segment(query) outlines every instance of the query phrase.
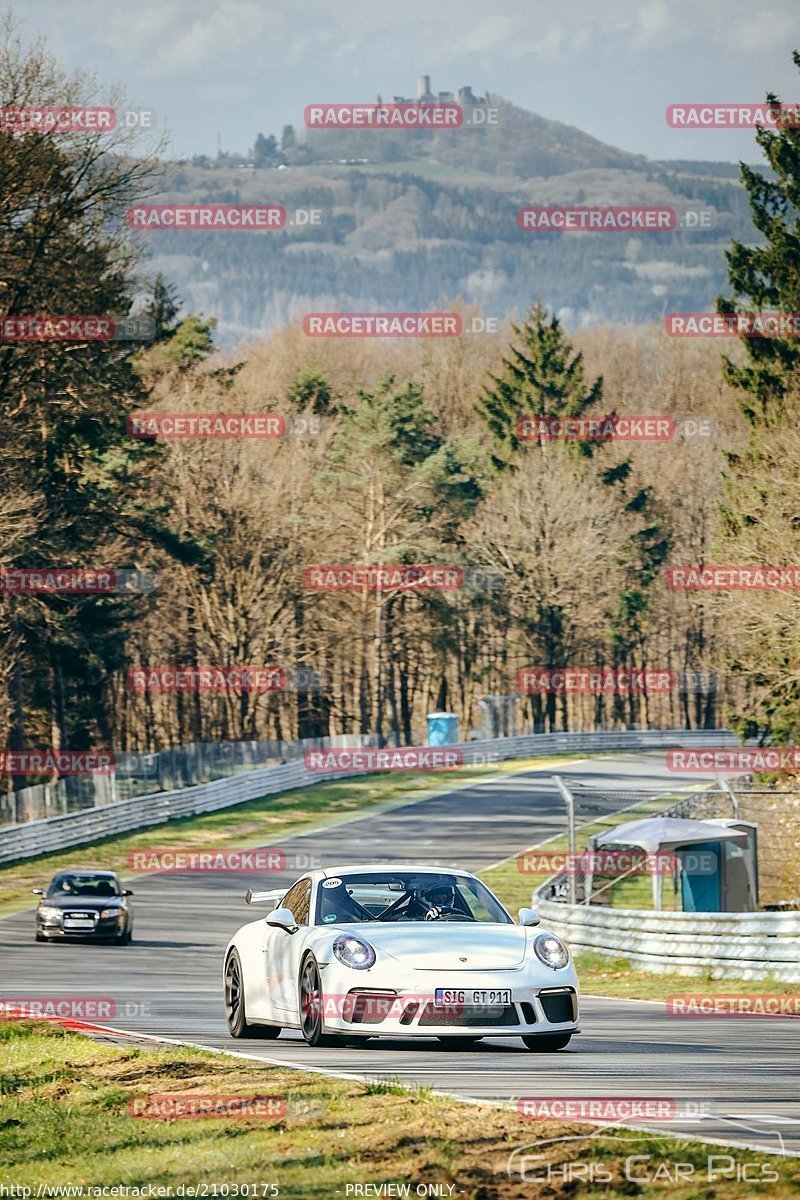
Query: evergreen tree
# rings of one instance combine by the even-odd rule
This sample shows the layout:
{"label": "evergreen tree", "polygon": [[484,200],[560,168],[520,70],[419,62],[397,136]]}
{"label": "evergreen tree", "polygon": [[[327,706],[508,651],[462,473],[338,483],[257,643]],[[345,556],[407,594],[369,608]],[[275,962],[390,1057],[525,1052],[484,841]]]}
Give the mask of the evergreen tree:
{"label": "evergreen tree", "polygon": [[326,415],[332,410],[333,402],[330,386],[324,376],[312,368],[308,368],[297,375],[287,391],[287,401],[301,410],[310,409],[314,415]]}
{"label": "evergreen tree", "polygon": [[[518,430],[520,419],[547,417],[579,417],[602,399],[602,378],[598,377],[587,389],[585,381],[582,354],[574,352],[555,315],[550,317],[541,302],[537,302],[522,324],[511,328],[522,345],[510,347],[510,357],[504,360],[504,370],[483,393],[478,403],[478,410],[490,432],[493,446],[492,461],[497,470],[508,466],[525,443]],[[578,452],[588,456],[593,449],[590,442],[573,442]]]}
{"label": "evergreen tree", "polygon": [[[757,130],[756,139],[772,172],[769,178],[744,163],[740,164],[741,179],[748,196],[753,223],[763,236],[763,245],[748,245],[735,240],[726,253],[732,296],[717,298],[717,311],[724,313],[743,311],[774,311],[791,314],[800,313],[800,130],[795,107],[793,125],[789,119],[783,128]],[[767,415],[795,385],[800,358],[800,337],[752,337],[743,339],[748,362],[742,365],[726,359],[724,371],[726,378],[745,393],[741,401],[742,410],[749,421],[754,424]],[[780,102],[773,93],[767,93],[767,103],[778,106]],[[793,62],[800,69],[800,52],[794,51]]]}
{"label": "evergreen tree", "polygon": [[[0,471],[4,493],[24,492],[34,503],[38,525],[6,558],[7,567],[129,568],[155,565],[155,546],[170,541],[167,503],[147,494],[160,465],[161,449],[126,436],[125,415],[146,406],[146,392],[134,367],[129,343],[86,339],[67,342],[0,342]],[[0,133],[0,276],[6,285],[0,292],[0,317],[26,317],[34,314],[111,316],[128,310],[133,289],[130,282],[135,260],[127,241],[123,212],[139,195],[152,166],[104,145],[102,133],[73,137],[42,131]],[[124,629],[148,601],[131,597],[24,593],[0,596],[0,622],[13,655],[8,707],[13,714],[9,746],[54,745],[81,748],[110,736],[111,721],[102,686],[124,660]],[[87,103],[82,79],[68,79],[39,45],[27,51],[7,26],[0,38],[0,106]]]}
{"label": "evergreen tree", "polygon": [[[798,480],[800,445],[800,339],[793,337],[743,337],[744,361],[724,360],[724,374],[739,390],[739,405],[750,426],[747,445],[741,451],[728,453],[722,510],[723,533],[719,548],[721,561],[768,565],[800,563],[800,538]],[[717,299],[719,312],[766,311],[788,314],[800,313],[800,129],[789,123],[784,128],[757,130],[756,139],[772,172],[769,178],[741,163],[741,177],[749,199],[753,222],[762,234],[764,244],[749,246],[735,241],[727,255],[732,297]],[[730,658],[731,670],[747,680],[754,702],[736,713],[733,721],[744,735],[774,738],[792,745],[800,734],[800,681],[796,667],[800,659],[800,605],[796,592],[780,593],[738,593],[730,614],[735,649]],[[769,92],[767,102],[778,105],[777,97]],[[794,64],[800,68],[800,53],[793,53]]]}

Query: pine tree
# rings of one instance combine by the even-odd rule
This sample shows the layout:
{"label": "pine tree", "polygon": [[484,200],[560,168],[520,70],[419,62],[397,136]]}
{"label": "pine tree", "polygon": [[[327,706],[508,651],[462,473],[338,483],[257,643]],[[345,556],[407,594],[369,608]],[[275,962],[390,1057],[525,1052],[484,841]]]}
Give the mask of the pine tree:
{"label": "pine tree", "polygon": [[[478,410],[490,432],[493,444],[492,462],[498,470],[509,465],[525,443],[518,431],[518,421],[527,418],[556,417],[579,417],[602,399],[602,377],[598,378],[586,389],[582,354],[574,352],[555,315],[550,317],[541,302],[537,302],[522,324],[511,328],[521,345],[512,347],[501,374],[493,378],[493,386],[485,389],[478,405]],[[592,454],[592,443],[582,441],[571,443],[582,455]]]}
{"label": "pine tree", "polygon": [[[749,246],[735,240],[727,254],[729,279],[733,294],[730,298],[718,297],[716,307],[722,314],[743,311],[774,311],[791,314],[800,313],[800,132],[797,109],[787,106],[795,115],[781,129],[758,129],[755,140],[763,152],[772,174],[770,179],[744,163],[740,164],[741,179],[749,199],[753,223],[763,236],[764,244]],[[748,361],[742,365],[726,359],[724,371],[727,380],[745,392],[741,401],[742,412],[753,425],[768,414],[794,386],[800,361],[800,337],[745,337],[744,344]],[[773,93],[767,93],[767,103],[778,106],[780,102]],[[800,70],[800,52],[794,51],[793,61]]]}
{"label": "pine tree", "polygon": [[[798,470],[800,466],[800,338],[792,337],[743,337],[745,362],[724,361],[724,374],[739,390],[739,405],[749,424],[749,440],[742,451],[727,453],[719,561],[768,565],[800,563],[800,546]],[[718,298],[718,312],[765,311],[792,314],[800,312],[800,128],[790,124],[774,130],[759,129],[755,137],[771,170],[770,179],[741,163],[741,177],[749,198],[753,221],[763,236],[763,244],[750,247],[735,241],[727,255],[732,298]],[[800,602],[795,591],[776,593],[738,593],[731,605],[730,670],[748,681],[752,701],[734,716],[733,723],[744,735],[767,737],[792,745],[800,734],[800,681],[796,667],[800,659]],[[800,69],[800,52],[793,53],[793,62]],[[769,92],[767,102],[778,105],[777,97]]]}

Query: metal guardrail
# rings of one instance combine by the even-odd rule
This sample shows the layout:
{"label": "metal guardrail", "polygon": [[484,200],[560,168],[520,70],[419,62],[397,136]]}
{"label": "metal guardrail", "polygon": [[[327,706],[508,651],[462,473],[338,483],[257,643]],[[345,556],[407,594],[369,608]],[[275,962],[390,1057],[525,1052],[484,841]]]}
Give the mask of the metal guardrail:
{"label": "metal guardrail", "polygon": [[[0,865],[93,842],[138,829],[163,824],[171,820],[211,812],[270,795],[361,772],[309,771],[302,760],[240,773],[230,777],[172,791],[152,793],[54,817],[0,827]],[[676,747],[738,745],[735,735],[725,730],[650,730],[589,733],[536,734],[464,743],[452,748],[462,750],[464,765],[478,765],[545,754],[614,750],[628,751]]]}
{"label": "metal guardrail", "polygon": [[221,741],[210,743],[195,743],[153,752],[124,751],[115,755],[115,770],[109,774],[64,776],[52,782],[37,784],[0,795],[0,826],[60,816],[147,794],[175,790],[205,783],[262,767],[302,759],[307,750],[324,748],[379,747],[383,740],[376,735],[351,734],[322,739]]}
{"label": "metal guardrail", "polygon": [[[623,909],[585,903],[566,903],[555,898],[562,876],[552,876],[533,893],[532,902],[545,923],[566,940],[575,952],[593,952],[612,958],[623,958],[652,972],[717,978],[772,979],[782,982],[800,983],[800,911],[768,911],[737,913],[703,913]],[[737,797],[727,788],[728,794],[706,790],[691,795],[663,811],[664,816],[710,817]]]}
{"label": "metal guardrail", "polygon": [[567,905],[539,898],[538,891],[532,900],[543,921],[570,944],[573,951],[598,953],[610,957],[622,957],[653,972],[695,976],[701,974],[721,979],[735,977],[755,980],[770,977],[783,982],[800,983],[800,912],[716,913],[708,914],[620,910],[580,905]]}

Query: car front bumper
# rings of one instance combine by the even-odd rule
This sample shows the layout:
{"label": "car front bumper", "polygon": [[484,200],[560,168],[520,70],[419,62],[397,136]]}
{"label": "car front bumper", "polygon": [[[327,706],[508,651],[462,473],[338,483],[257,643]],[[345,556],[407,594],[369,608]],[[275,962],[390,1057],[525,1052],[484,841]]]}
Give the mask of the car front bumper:
{"label": "car front bumper", "polygon": [[50,940],[99,940],[112,939],[124,934],[126,927],[126,922],[117,918],[108,918],[96,922],[93,928],[79,929],[64,929],[62,923],[46,922],[36,918],[36,932]]}
{"label": "car front bumper", "polygon": [[[346,989],[337,987],[341,977],[322,972],[322,1004],[323,1026],[326,1031],[351,1035],[401,1037],[504,1037],[535,1036],[578,1031],[579,1013],[579,987],[573,970],[568,967],[551,974],[557,978],[543,982],[541,978],[531,979],[527,972],[465,973],[414,972],[435,977],[435,986],[415,982],[410,986],[385,986],[376,979],[355,982],[350,971]],[[435,991],[439,988],[467,991],[510,991],[510,1004],[476,1005],[467,1002],[444,1007],[435,1005]]]}

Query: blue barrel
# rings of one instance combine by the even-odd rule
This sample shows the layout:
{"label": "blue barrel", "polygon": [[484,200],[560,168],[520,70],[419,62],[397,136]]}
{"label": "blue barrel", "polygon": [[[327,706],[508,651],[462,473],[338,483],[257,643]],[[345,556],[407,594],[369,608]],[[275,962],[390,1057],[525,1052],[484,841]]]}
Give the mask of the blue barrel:
{"label": "blue barrel", "polygon": [[427,715],[428,735],[428,746],[442,746],[455,744],[459,743],[458,718],[456,713],[442,712],[434,712]]}

